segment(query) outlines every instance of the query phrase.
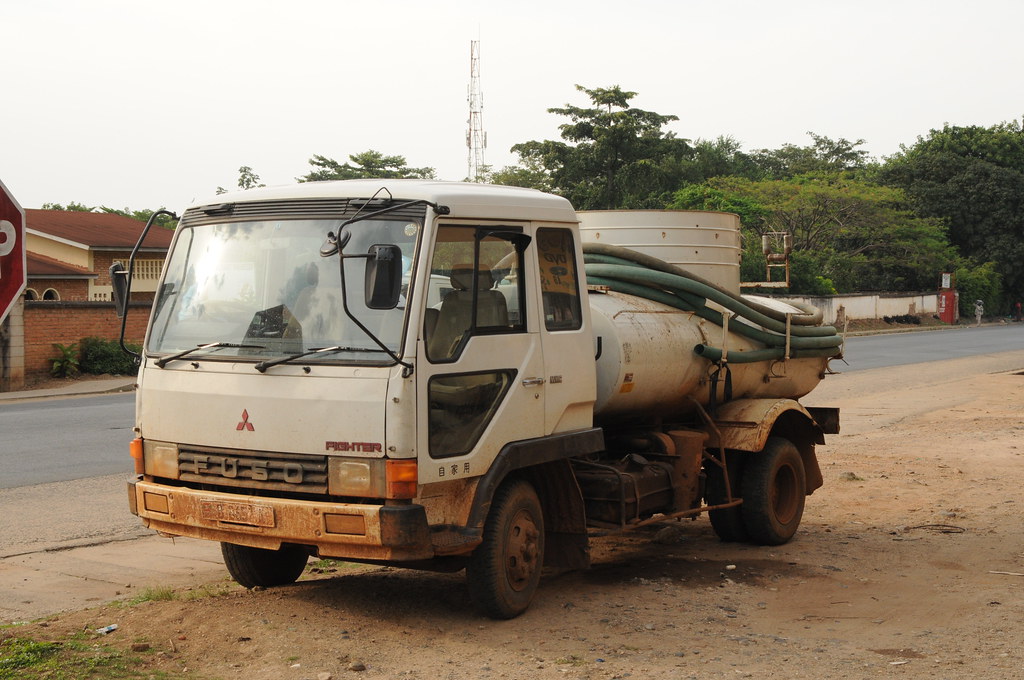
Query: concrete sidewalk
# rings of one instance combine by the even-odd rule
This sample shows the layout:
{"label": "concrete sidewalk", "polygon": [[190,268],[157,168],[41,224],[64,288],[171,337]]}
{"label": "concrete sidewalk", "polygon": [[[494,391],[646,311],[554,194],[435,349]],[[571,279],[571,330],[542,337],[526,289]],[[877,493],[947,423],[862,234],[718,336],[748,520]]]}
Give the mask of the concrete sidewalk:
{"label": "concrete sidewalk", "polygon": [[53,388],[0,392],[0,403],[37,399],[60,398],[132,391],[135,389],[136,380],[135,376],[114,376],[112,377],[102,377],[70,381],[65,385]]}
{"label": "concrete sidewalk", "polygon": [[[151,587],[195,587],[211,583],[226,583],[229,578],[221,557],[219,544],[211,541],[163,538],[143,528],[138,521],[138,530],[146,535],[141,538],[99,538],[85,545],[68,547],[50,542],[39,542],[50,547],[19,547],[18,542],[4,546],[18,553],[0,557],[0,624],[33,620],[65,611],[81,609],[120,599],[130,600]],[[135,390],[135,377],[121,376],[70,381],[61,387],[0,393],[0,406],[21,401],[68,398]],[[56,491],[47,485],[0,490],[0,496],[6,495],[13,501],[24,495],[49,497],[56,492],[66,499],[84,495],[91,505],[104,508],[111,504],[128,516],[127,495],[119,489],[111,499],[97,497],[94,489],[80,488],[90,480],[76,480],[60,484],[71,488]],[[13,512],[8,512],[6,521],[11,521]]]}
{"label": "concrete sidewalk", "polygon": [[227,584],[230,579],[222,561],[219,543],[182,538],[168,539],[154,534],[144,538],[106,543],[75,548],[29,553],[0,559],[0,624],[29,621],[66,611],[82,609],[117,600],[129,600],[142,594],[149,588],[174,588],[197,587],[212,583]]}

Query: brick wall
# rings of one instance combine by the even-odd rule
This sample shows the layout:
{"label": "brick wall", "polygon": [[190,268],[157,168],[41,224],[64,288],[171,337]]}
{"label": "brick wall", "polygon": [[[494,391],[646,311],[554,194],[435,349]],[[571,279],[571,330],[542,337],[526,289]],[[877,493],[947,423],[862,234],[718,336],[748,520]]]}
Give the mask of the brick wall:
{"label": "brick wall", "polygon": [[51,288],[57,291],[61,301],[89,301],[89,295],[88,291],[89,285],[88,280],[82,279],[50,279],[34,278],[28,281],[28,288],[35,290],[41,301],[46,290]]}
{"label": "brick wall", "polygon": [[104,252],[94,252],[92,254],[92,271],[98,275],[94,281],[94,285],[107,286],[111,285],[109,272],[109,268],[113,261],[116,260],[123,262],[126,267],[131,251],[122,253]]}
{"label": "brick wall", "polygon": [[[66,301],[29,302],[24,303],[24,367],[26,375],[49,374],[53,359],[59,354],[52,344],[57,343],[65,345],[78,342],[85,337],[98,337],[109,340],[118,340],[122,321],[116,317],[113,304],[108,302],[74,302]],[[152,302],[132,302],[128,312],[125,336],[127,342],[139,343],[143,340]]]}

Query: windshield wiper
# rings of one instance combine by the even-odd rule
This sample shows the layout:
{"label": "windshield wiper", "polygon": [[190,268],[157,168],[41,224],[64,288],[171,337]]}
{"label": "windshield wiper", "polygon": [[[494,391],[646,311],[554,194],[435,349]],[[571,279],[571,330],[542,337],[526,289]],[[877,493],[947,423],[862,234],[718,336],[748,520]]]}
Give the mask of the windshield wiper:
{"label": "windshield wiper", "polygon": [[382,350],[371,348],[336,346],[330,347],[318,348],[270,361],[263,361],[258,363],[253,367],[258,371],[263,373],[270,367],[290,362],[298,359],[316,354],[325,353],[333,353],[347,351],[376,352],[382,352]]}
{"label": "windshield wiper", "polygon": [[266,346],[249,344],[240,344],[224,342],[216,342],[202,345],[167,356],[161,358],[154,362],[157,367],[164,368],[169,362],[183,358],[193,353],[198,351],[219,348],[241,348],[264,349]]}

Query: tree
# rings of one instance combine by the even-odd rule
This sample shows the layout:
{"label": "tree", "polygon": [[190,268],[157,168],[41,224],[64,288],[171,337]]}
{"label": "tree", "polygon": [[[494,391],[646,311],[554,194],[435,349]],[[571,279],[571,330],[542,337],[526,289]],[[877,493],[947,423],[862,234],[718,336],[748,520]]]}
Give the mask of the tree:
{"label": "tree", "polygon": [[868,151],[856,148],[866,143],[862,138],[853,143],[843,138],[833,140],[827,137],[808,132],[813,141],[813,145],[802,147],[788,143],[777,149],[761,149],[752,153],[751,158],[753,163],[760,168],[766,178],[785,179],[799,175],[817,172],[838,172],[862,169],[869,163]]}
{"label": "tree", "polygon": [[976,263],[993,262],[1002,279],[1004,290],[1016,298],[1024,295],[1024,202],[1024,131],[1020,122],[1001,123],[987,128],[978,126],[961,127],[947,125],[941,130],[932,130],[927,138],[921,138],[911,147],[905,147],[885,164],[879,174],[881,180],[906,192],[918,213],[947,221],[950,239],[963,255]]}
{"label": "tree", "polygon": [[690,182],[699,183],[715,177],[730,176],[746,177],[753,180],[766,178],[766,173],[751,154],[743,152],[739,141],[730,136],[720,136],[714,140],[698,139],[694,144],[694,157],[691,164]]}
{"label": "tree", "polygon": [[48,202],[43,204],[41,209],[45,210],[64,211],[72,211],[91,212],[96,208],[80,203],[74,202],[72,201],[65,205]]}
{"label": "tree", "polygon": [[506,166],[499,170],[494,170],[488,165],[484,166],[479,178],[475,180],[483,183],[531,188],[547,192],[552,192],[551,179],[547,172],[534,161],[530,161],[520,165]]}
{"label": "tree", "polygon": [[847,173],[802,175],[789,180],[754,181],[735,177],[716,178],[699,187],[688,187],[676,193],[672,208],[721,210],[739,213],[744,230],[744,258],[756,264],[744,264],[744,280],[764,277],[764,260],[760,250],[761,236],[768,232],[785,232],[793,235],[792,277],[792,292],[819,293],[834,286],[837,291],[878,290],[919,290],[933,287],[937,274],[952,267],[957,258],[946,237],[940,220],[920,218],[911,212],[901,191],[859,181]]}
{"label": "tree", "polygon": [[367,151],[349,156],[349,162],[343,164],[333,159],[317,154],[307,162],[316,169],[304,176],[296,179],[300,182],[369,178],[397,179],[402,178],[435,179],[435,170],[429,167],[417,168],[408,167],[404,155],[386,156],[374,150]]}
{"label": "tree", "polygon": [[[242,190],[265,187],[266,185],[260,182],[260,176],[256,174],[250,166],[241,166],[238,171],[239,175],[237,182],[237,186]],[[227,190],[222,187],[218,186],[216,192],[217,195],[227,193]]]}
{"label": "tree", "polygon": [[687,162],[694,153],[688,142],[661,129],[668,123],[679,119],[673,115],[664,115],[631,107],[630,102],[638,93],[623,90],[619,87],[588,89],[577,84],[576,89],[586,94],[592,105],[588,107],[569,106],[547,109],[570,120],[558,127],[563,141],[530,141],[512,146],[526,168],[541,169],[549,176],[551,189],[567,198],[579,209],[642,208],[661,208],[684,180]]}

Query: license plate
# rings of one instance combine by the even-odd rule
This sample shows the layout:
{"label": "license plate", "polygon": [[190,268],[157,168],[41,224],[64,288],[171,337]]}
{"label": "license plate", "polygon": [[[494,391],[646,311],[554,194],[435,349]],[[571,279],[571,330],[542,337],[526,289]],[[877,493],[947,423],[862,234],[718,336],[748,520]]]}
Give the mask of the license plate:
{"label": "license plate", "polygon": [[200,505],[200,513],[202,518],[206,520],[265,527],[275,527],[275,521],[273,507],[245,503],[208,500],[201,500]]}

